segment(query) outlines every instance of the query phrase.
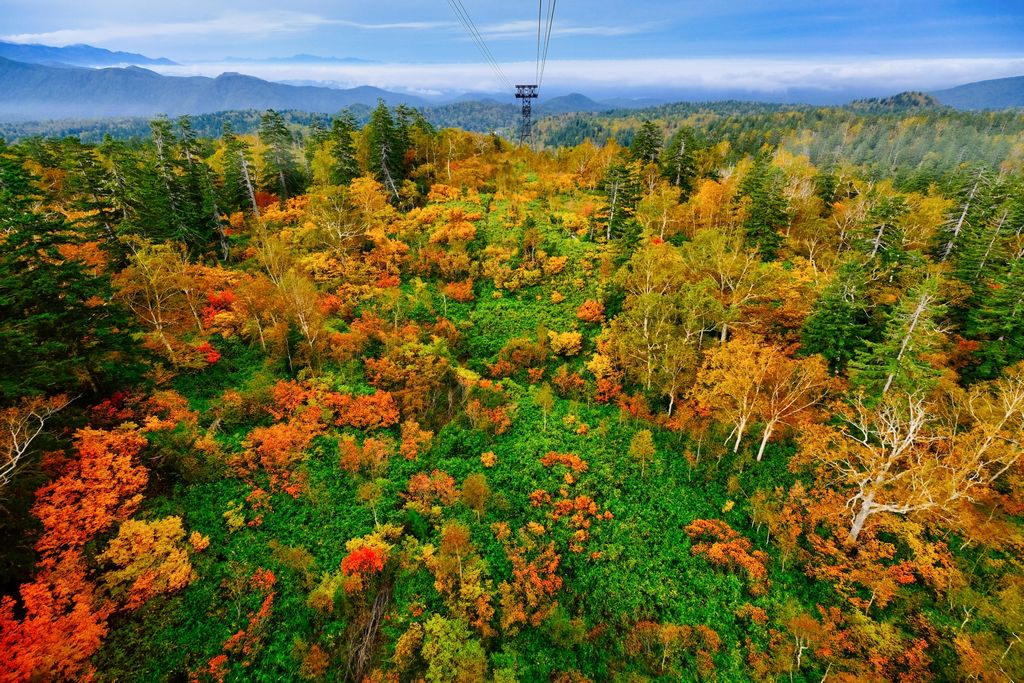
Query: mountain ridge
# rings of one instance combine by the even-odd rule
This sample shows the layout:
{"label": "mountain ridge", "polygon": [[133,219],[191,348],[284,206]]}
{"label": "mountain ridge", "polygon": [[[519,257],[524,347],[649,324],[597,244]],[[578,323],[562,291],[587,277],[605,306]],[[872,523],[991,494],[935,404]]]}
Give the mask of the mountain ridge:
{"label": "mountain ridge", "polygon": [[1012,77],[976,81],[945,89],[932,92],[929,94],[945,105],[964,110],[991,109],[1004,109],[1024,107],[1024,75]]}
{"label": "mountain ridge", "polygon": [[10,121],[26,121],[44,119],[198,114],[229,110],[262,109],[296,109],[329,113],[354,104],[374,105],[379,98],[391,105],[403,103],[416,107],[425,103],[421,98],[367,86],[345,89],[280,84],[233,72],[226,72],[214,78],[202,76],[165,76],[141,67],[113,67],[94,69],[80,67],[33,64],[0,58],[0,118]]}
{"label": "mountain ridge", "polygon": [[63,64],[86,67],[118,66],[127,64],[161,66],[172,66],[178,63],[166,58],[153,58],[136,53],[113,51],[84,44],[77,44],[61,47],[57,47],[38,44],[18,43],[0,41],[0,58],[32,64]]}

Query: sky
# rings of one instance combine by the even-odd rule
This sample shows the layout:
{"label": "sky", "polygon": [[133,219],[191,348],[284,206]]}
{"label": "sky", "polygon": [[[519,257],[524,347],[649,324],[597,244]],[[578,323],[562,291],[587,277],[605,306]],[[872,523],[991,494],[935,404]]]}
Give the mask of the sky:
{"label": "sky", "polygon": [[[563,0],[557,4],[543,83],[550,90],[634,96],[667,92],[776,93],[781,97],[807,91],[883,94],[909,89],[934,89],[987,78],[1024,75],[1024,0],[631,0]],[[80,43],[174,59],[180,66],[159,69],[164,73],[214,75],[224,71],[240,71],[272,80],[321,82],[348,87],[364,84],[427,94],[470,91],[493,92],[506,90],[504,81],[533,83],[536,79],[538,3],[515,0],[460,0],[500,66],[500,76],[486,64],[447,0],[277,0],[177,0],[160,4],[134,0],[0,0],[0,40],[58,45]],[[366,62],[309,65],[254,61],[299,54],[358,59]]]}

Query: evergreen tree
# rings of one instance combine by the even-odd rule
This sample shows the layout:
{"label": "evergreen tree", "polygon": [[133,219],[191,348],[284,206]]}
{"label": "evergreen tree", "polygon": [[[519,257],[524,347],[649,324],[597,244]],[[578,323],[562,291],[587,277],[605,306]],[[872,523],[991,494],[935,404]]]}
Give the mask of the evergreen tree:
{"label": "evergreen tree", "polygon": [[1024,188],[1015,186],[1011,180],[1002,182],[992,179],[979,183],[969,208],[963,215],[963,222],[951,260],[957,276],[977,293],[983,293],[991,279],[990,273],[1005,271],[1008,239],[1014,232],[1015,216],[1024,213],[1024,200],[1021,196]]}
{"label": "evergreen tree", "polygon": [[610,164],[601,184],[606,202],[606,207],[603,221],[606,230],[605,239],[610,242],[613,238],[624,236],[633,225],[636,207],[641,195],[641,184],[634,165],[616,160]]}
{"label": "evergreen tree", "polygon": [[356,121],[354,115],[347,110],[333,118],[330,133],[330,139],[333,143],[331,151],[333,161],[331,169],[331,183],[337,185],[346,185],[359,175],[359,170],[353,137],[356,131]]}
{"label": "evergreen tree", "polygon": [[819,173],[815,178],[815,195],[821,199],[824,205],[824,214],[829,216],[832,212],[832,206],[839,198],[839,179],[833,170],[827,170]]}
{"label": "evergreen tree", "polygon": [[645,165],[658,163],[663,144],[663,137],[661,132],[653,122],[645,120],[636,134],[630,146],[630,155],[633,160]]}
{"label": "evergreen tree", "polygon": [[395,120],[386,104],[381,99],[371,115],[367,128],[370,170],[385,187],[395,201],[399,199],[399,189],[405,176],[405,154],[408,143],[407,135]]}
{"label": "evergreen tree", "polygon": [[869,258],[876,258],[886,265],[898,264],[904,261],[907,255],[904,250],[905,237],[902,219],[910,211],[906,201],[902,196],[883,193],[876,193],[865,221],[861,241],[861,248],[868,254]]}
{"label": "evergreen tree", "polygon": [[82,241],[58,214],[34,212],[33,207],[38,200],[32,188],[33,179],[23,168],[23,158],[0,141],[0,224],[5,232],[0,244],[0,404],[8,404],[22,396],[57,392],[102,391],[137,368],[131,360],[130,324],[124,310],[111,302],[109,278],[95,273],[82,262],[65,254]]}
{"label": "evergreen tree", "polygon": [[123,205],[119,207],[109,190],[108,173],[95,147],[83,144],[78,138],[69,137],[60,142],[56,160],[67,175],[66,188],[73,196],[72,206],[82,216],[74,222],[79,231],[102,244],[110,259],[110,266],[117,269],[126,265],[126,250],[115,228],[126,219]]}
{"label": "evergreen tree", "polygon": [[966,235],[975,226],[985,220],[986,210],[992,208],[991,191],[995,181],[990,171],[985,168],[976,168],[968,171],[959,188],[960,201],[950,217],[945,229],[940,235],[940,242],[937,248],[937,255],[942,262],[949,260],[961,249]]}
{"label": "evergreen tree", "polygon": [[783,241],[783,233],[788,223],[787,203],[783,194],[785,179],[781,170],[771,166],[769,153],[761,152],[755,157],[752,167],[740,185],[740,192],[749,199],[746,218],[743,225],[748,246],[756,248],[764,260],[773,260]]}
{"label": "evergreen tree", "polygon": [[816,302],[801,331],[802,349],[809,354],[819,354],[825,358],[831,371],[835,373],[843,372],[851,361],[863,348],[869,329],[862,289],[864,284],[863,272],[858,263],[850,262],[843,265]]}
{"label": "evergreen tree", "polygon": [[309,124],[309,129],[305,140],[304,149],[304,156],[306,167],[306,173],[307,177],[313,177],[313,161],[316,154],[327,143],[330,138],[330,132],[327,127],[325,118],[320,115],[314,115]]}
{"label": "evergreen tree", "polygon": [[143,177],[151,178],[153,174],[142,174],[143,165],[138,154],[122,141],[115,140],[107,135],[98,149],[99,155],[105,160],[106,174],[100,185],[109,201],[113,212],[118,219],[116,230],[119,234],[137,232],[141,232],[140,209],[146,208],[140,203]]}
{"label": "evergreen tree", "polygon": [[188,222],[188,199],[179,183],[175,149],[178,142],[169,120],[165,117],[160,117],[150,122],[154,155],[137,184],[141,209],[147,213],[144,225],[147,229],[147,236],[160,240],[174,240],[187,243],[191,227]]}
{"label": "evergreen tree", "polygon": [[1016,258],[1005,273],[995,280],[995,286],[988,288],[986,293],[969,310],[964,332],[971,338],[982,342],[977,353],[980,361],[975,373],[982,378],[996,377],[1004,367],[1024,360],[1024,259]]}
{"label": "evergreen tree", "polygon": [[267,110],[260,119],[259,138],[267,148],[263,156],[264,174],[260,181],[263,188],[276,194],[282,203],[288,198],[302,192],[304,184],[304,179],[293,152],[295,138],[287,126],[281,114],[273,110]]}
{"label": "evergreen tree", "polygon": [[695,158],[697,147],[693,131],[688,127],[683,127],[673,135],[661,158],[663,177],[671,183],[682,190],[681,196],[685,200],[693,191],[697,174],[697,168]]}
{"label": "evergreen tree", "polygon": [[184,209],[184,220],[188,228],[186,243],[192,253],[200,253],[206,251],[216,238],[222,259],[228,257],[228,243],[221,219],[212,178],[212,171],[204,160],[204,155],[198,137],[193,129],[191,120],[187,115],[178,118],[179,137],[178,150],[180,158],[182,194],[185,200]]}
{"label": "evergreen tree", "polygon": [[424,131],[422,130],[432,131],[432,128],[419,111],[403,104],[395,106],[394,115],[399,148],[402,152],[403,166],[404,167],[406,155],[412,150],[414,159],[419,157],[413,141],[413,134],[414,130]]}
{"label": "evergreen tree", "polygon": [[945,310],[938,297],[940,278],[935,275],[930,275],[917,286],[908,291],[890,315],[881,338],[878,342],[867,341],[865,350],[857,354],[857,359],[852,364],[854,371],[852,375],[853,384],[864,389],[872,396],[880,397],[896,386],[910,393],[932,385],[940,373],[925,360],[928,354],[935,351],[944,338],[938,323]]}
{"label": "evergreen tree", "polygon": [[256,201],[251,152],[247,143],[234,134],[230,123],[225,122],[222,130],[223,156],[223,183],[221,189],[222,202],[228,211],[250,210],[254,216],[259,217],[259,208]]}

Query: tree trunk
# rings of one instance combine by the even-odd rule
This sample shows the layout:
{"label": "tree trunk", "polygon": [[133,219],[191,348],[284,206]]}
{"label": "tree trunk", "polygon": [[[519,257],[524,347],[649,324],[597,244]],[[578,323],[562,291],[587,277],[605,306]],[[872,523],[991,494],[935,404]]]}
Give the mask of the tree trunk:
{"label": "tree trunk", "polygon": [[747,422],[747,418],[745,417],[738,422],[736,429],[736,437],[733,452],[736,453],[738,452],[745,430]]}
{"label": "tree trunk", "polygon": [[849,541],[856,542],[868,518],[873,513],[873,505],[874,493],[872,492],[863,498],[859,509],[853,520],[849,534]]}
{"label": "tree trunk", "polygon": [[253,213],[255,218],[260,219],[259,210],[255,195],[255,191],[249,171],[249,167],[244,152],[240,150],[239,153],[242,165],[243,177],[246,190],[252,205]]}
{"label": "tree trunk", "polygon": [[966,217],[979,185],[980,179],[976,181],[964,206],[960,217],[952,230],[952,234],[945,247],[943,254],[941,258],[941,262],[945,262],[951,254],[957,239],[963,227]]}
{"label": "tree trunk", "polygon": [[870,255],[873,258],[877,253],[881,245],[886,225],[884,223],[878,227],[875,238],[873,242],[873,247],[872,251]]}
{"label": "tree trunk", "polygon": [[617,182],[613,187],[613,188],[607,226],[606,227],[606,241],[610,243],[612,234],[612,225],[614,221],[615,213],[617,206],[617,198],[619,186]]}
{"label": "tree trunk", "polygon": [[[927,293],[922,295],[911,318],[909,328],[901,343],[900,349],[896,358],[897,363],[901,361],[908,347],[910,341],[921,318],[927,309],[932,297]],[[895,371],[888,375],[887,380],[882,391],[882,395],[885,395],[891,387],[895,377]]]}
{"label": "tree trunk", "polygon": [[761,461],[767,444],[772,434],[775,427],[775,421],[773,420],[766,424],[763,435],[756,458],[756,461],[760,462]]}

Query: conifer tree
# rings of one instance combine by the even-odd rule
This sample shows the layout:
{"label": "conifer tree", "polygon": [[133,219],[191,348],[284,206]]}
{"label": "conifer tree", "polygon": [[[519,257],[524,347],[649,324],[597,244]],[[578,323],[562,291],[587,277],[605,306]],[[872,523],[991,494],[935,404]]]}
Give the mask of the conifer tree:
{"label": "conifer tree", "polygon": [[993,287],[970,309],[965,327],[967,335],[982,342],[978,352],[980,363],[976,371],[980,377],[989,378],[996,377],[1004,367],[1024,360],[1024,259],[1016,258],[1005,273],[996,279]]}
{"label": "conifer tree", "polygon": [[330,176],[332,184],[339,185],[346,185],[359,175],[359,169],[353,140],[353,136],[356,131],[356,120],[352,113],[346,110],[332,119],[330,135],[330,139],[333,144],[331,151],[333,161]]}
{"label": "conifer tree", "polygon": [[150,122],[151,135],[155,153],[148,174],[144,174],[142,181],[150,181],[139,184],[140,198],[147,216],[143,226],[147,229],[147,236],[162,240],[171,239],[184,242],[188,241],[190,226],[187,219],[188,198],[184,194],[178,178],[179,166],[176,162],[175,151],[178,141],[173,131],[171,122],[165,117],[160,117]]}
{"label": "conifer tree", "polygon": [[833,280],[825,289],[815,304],[802,329],[802,350],[809,354],[819,354],[824,357],[833,373],[843,372],[849,363],[863,347],[869,328],[867,321],[863,288],[863,273],[858,263],[848,262],[841,267]]}
{"label": "conifer tree", "polygon": [[1023,224],[1016,221],[1024,212],[1024,188],[1011,181],[1003,182],[982,178],[974,192],[970,207],[954,220],[962,221],[955,249],[951,258],[956,275],[977,293],[984,291],[992,278],[990,273],[1005,270],[1006,241],[1016,232],[1012,226]]}
{"label": "conifer tree", "polygon": [[43,393],[109,389],[113,381],[131,371],[129,322],[122,308],[110,302],[109,278],[93,272],[82,261],[65,255],[82,240],[57,213],[38,213],[32,209],[37,199],[32,186],[34,179],[23,169],[23,158],[0,141],[0,222],[5,232],[0,244],[0,404],[6,404],[22,396]]}
{"label": "conifer tree", "polygon": [[[146,188],[151,184],[152,174],[144,172],[144,165],[138,154],[129,148],[125,143],[106,136],[97,150],[106,163],[106,174],[101,184],[115,215],[119,221],[116,227],[117,234],[130,234],[134,232],[143,232],[144,216],[152,209],[141,199],[146,194]],[[161,208],[158,201],[155,208],[158,212]],[[166,218],[155,217],[160,221]]]}
{"label": "conifer tree", "polygon": [[222,141],[224,145],[222,199],[226,209],[233,211],[240,210],[250,210],[254,216],[259,217],[259,208],[256,201],[251,153],[245,141],[235,135],[229,123],[225,122],[222,134]]}
{"label": "conifer tree", "polygon": [[645,165],[658,163],[663,144],[663,137],[661,132],[653,122],[645,120],[636,134],[630,146],[630,155],[633,160]]}
{"label": "conifer tree", "polygon": [[977,168],[969,172],[960,191],[960,201],[950,219],[942,236],[942,242],[938,249],[939,259],[944,262],[950,259],[961,247],[965,232],[970,231],[972,224],[980,219],[979,212],[984,213],[984,208],[988,203],[984,199],[989,192],[994,181],[987,169]]}
{"label": "conifer tree", "polygon": [[878,192],[872,198],[872,202],[863,226],[861,240],[861,247],[867,254],[869,258],[878,259],[882,264],[889,265],[897,264],[905,260],[906,254],[904,249],[905,237],[902,219],[910,210],[904,197]]}
{"label": "conifer tree", "polygon": [[939,372],[927,362],[926,356],[937,349],[944,338],[938,322],[946,309],[939,299],[940,277],[930,274],[920,284],[908,291],[890,315],[881,339],[877,342],[866,341],[867,349],[861,352],[853,364],[852,382],[874,396],[882,396],[895,387],[910,393],[933,384]]}
{"label": "conifer tree", "polygon": [[313,161],[316,154],[327,142],[330,138],[330,132],[327,126],[325,118],[320,115],[314,115],[310,123],[304,146],[304,155],[306,175],[309,177],[313,177]]}
{"label": "conifer tree", "polygon": [[405,175],[405,156],[408,140],[385,103],[381,99],[372,114],[367,127],[370,170],[392,196],[393,201],[398,201],[400,187]]}
{"label": "conifer tree", "polygon": [[697,174],[695,155],[697,147],[693,131],[688,127],[683,127],[673,135],[669,143],[661,157],[663,177],[671,183],[682,189],[682,199],[686,199],[693,190]]}
{"label": "conifer tree", "polygon": [[205,251],[216,238],[222,259],[226,259],[228,255],[228,243],[221,219],[212,178],[212,171],[206,163],[199,139],[193,128],[190,117],[183,116],[178,119],[179,137],[178,149],[182,172],[180,178],[185,199],[184,220],[188,227],[186,243],[193,253]]}
{"label": "conifer tree", "polygon": [[603,220],[606,230],[606,240],[610,242],[615,237],[621,237],[626,233],[635,213],[636,206],[641,196],[641,188],[635,167],[631,164],[615,161],[609,165],[601,184],[606,200],[606,208]]}
{"label": "conifer tree", "polygon": [[267,147],[262,160],[264,164],[264,174],[261,181],[263,188],[276,194],[282,203],[288,198],[301,192],[303,188],[303,176],[296,160],[293,150],[295,139],[280,113],[269,109],[262,117],[259,132],[259,138]]}
{"label": "conifer tree", "polygon": [[124,207],[119,207],[110,192],[110,185],[107,180],[108,172],[94,146],[84,144],[77,138],[68,137],[58,143],[57,162],[67,174],[67,188],[75,199],[72,205],[81,215],[75,223],[77,228],[86,235],[100,242],[109,256],[111,267],[123,267],[126,262],[126,252],[116,229],[119,224],[126,219]]}
{"label": "conifer tree", "polygon": [[756,248],[764,260],[773,260],[783,240],[783,232],[788,224],[787,203],[783,194],[784,177],[781,170],[771,166],[769,153],[761,152],[755,157],[752,167],[740,185],[740,192],[750,199],[746,217],[743,225],[748,246]]}

